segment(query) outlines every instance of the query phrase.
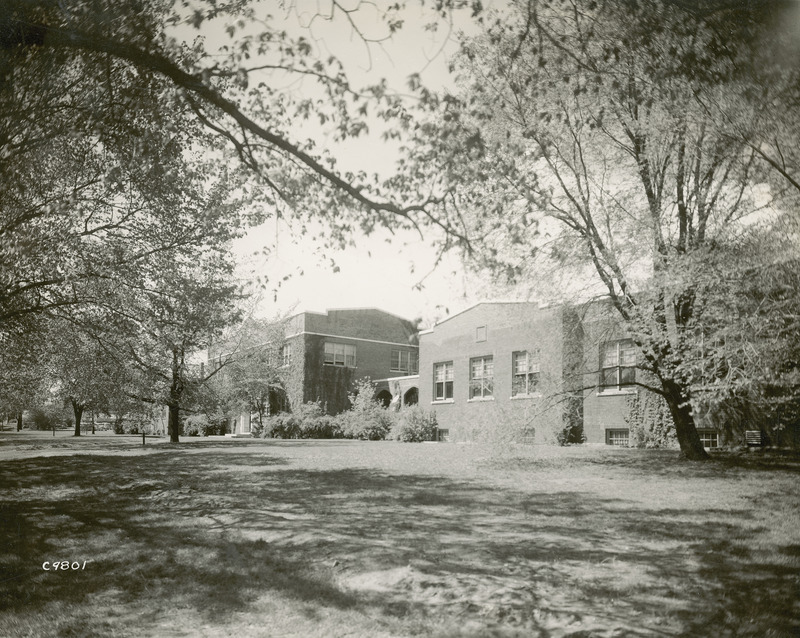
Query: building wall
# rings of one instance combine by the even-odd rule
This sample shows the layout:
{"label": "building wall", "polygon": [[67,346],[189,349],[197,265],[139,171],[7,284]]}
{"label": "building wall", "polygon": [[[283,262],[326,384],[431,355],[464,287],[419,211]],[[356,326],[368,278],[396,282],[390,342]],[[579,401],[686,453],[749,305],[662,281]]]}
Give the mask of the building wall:
{"label": "building wall", "polygon": [[297,323],[291,324],[288,329],[299,328],[297,332],[302,331],[324,335],[331,335],[417,346],[416,329],[410,321],[389,313],[375,309],[363,308],[330,310],[324,313],[305,312],[297,317]]}
{"label": "building wall", "polygon": [[[604,342],[624,340],[627,336],[617,320],[615,312],[607,301],[596,301],[583,306],[581,320],[584,331],[584,399],[583,403],[584,419],[584,435],[587,443],[596,444],[606,443],[606,430],[629,429],[629,423],[625,420],[629,412],[631,400],[636,397],[643,398],[648,391],[640,387],[633,387],[616,390],[602,389],[600,383],[601,347]],[[635,373],[637,382],[646,381],[645,373],[637,369]],[[637,360],[641,359],[637,351]]]}
{"label": "building wall", "polygon": [[[330,310],[327,315],[312,313],[303,313],[292,319],[286,331],[296,330],[302,332],[289,340],[303,345],[293,349],[293,365],[301,365],[302,402],[321,401],[329,414],[336,414],[349,408],[348,394],[353,390],[354,382],[365,377],[376,380],[400,374],[391,370],[391,354],[394,349],[418,354],[415,328],[411,322],[375,309]],[[324,342],[331,342],[355,346],[356,352],[356,367],[325,365],[324,360]],[[297,359],[298,353],[302,353],[302,359]]]}
{"label": "building wall", "polygon": [[[578,386],[580,375],[575,374],[579,364],[575,359],[576,348],[564,348],[564,329],[574,329],[576,322],[572,317],[565,323],[565,308],[542,308],[532,303],[483,303],[452,317],[420,335],[420,406],[435,410],[440,429],[447,430],[450,440],[474,440],[503,438],[548,441],[574,417],[575,402],[565,401],[564,390]],[[512,353],[521,350],[540,351],[540,385],[537,394],[525,397],[512,397]],[[470,359],[489,355],[494,359],[494,391],[491,399],[469,399]],[[453,400],[434,401],[434,364],[452,361],[454,368]],[[479,341],[478,329],[485,326],[485,341]]]}

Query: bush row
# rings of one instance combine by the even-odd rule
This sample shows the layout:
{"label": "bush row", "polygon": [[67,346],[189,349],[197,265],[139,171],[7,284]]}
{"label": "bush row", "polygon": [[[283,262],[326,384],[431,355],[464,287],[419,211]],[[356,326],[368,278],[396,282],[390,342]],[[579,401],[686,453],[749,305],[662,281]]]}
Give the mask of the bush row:
{"label": "bush row", "polygon": [[294,413],[282,413],[266,418],[262,427],[254,422],[252,429],[254,436],[265,438],[299,439],[322,438],[328,439],[343,438],[367,440],[395,440],[414,442],[435,440],[437,427],[435,415],[416,406],[396,412],[387,410],[376,403],[367,407],[355,405],[353,409],[334,416],[326,415],[318,404],[309,403]]}

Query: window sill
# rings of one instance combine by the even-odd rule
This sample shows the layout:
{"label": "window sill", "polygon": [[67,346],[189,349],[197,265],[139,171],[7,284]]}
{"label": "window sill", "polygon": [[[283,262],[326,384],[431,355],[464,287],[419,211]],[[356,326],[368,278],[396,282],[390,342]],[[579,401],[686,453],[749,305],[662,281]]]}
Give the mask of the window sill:
{"label": "window sill", "polygon": [[541,393],[533,393],[529,394],[518,394],[510,397],[510,400],[514,401],[517,400],[522,400],[539,398],[543,397]]}
{"label": "window sill", "polygon": [[437,400],[431,401],[431,405],[433,405],[454,404],[455,403],[454,399],[448,399],[444,400]]}
{"label": "window sill", "polygon": [[494,401],[494,397],[475,397],[477,398],[468,399],[467,403],[478,403],[483,402]]}
{"label": "window sill", "polygon": [[634,395],[638,393],[637,389],[606,389],[602,390],[598,390],[595,395],[599,397],[606,396],[613,396],[630,395]]}

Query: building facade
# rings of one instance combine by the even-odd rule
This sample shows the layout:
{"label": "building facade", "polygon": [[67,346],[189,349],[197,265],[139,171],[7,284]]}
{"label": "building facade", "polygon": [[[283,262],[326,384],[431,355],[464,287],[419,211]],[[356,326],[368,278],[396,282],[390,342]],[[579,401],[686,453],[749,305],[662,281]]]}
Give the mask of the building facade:
{"label": "building facade", "polygon": [[[281,345],[269,341],[257,347],[274,350],[280,381],[270,393],[269,412],[288,411],[308,402],[318,402],[328,414],[335,415],[351,407],[348,396],[353,390],[355,381],[366,378],[376,382],[378,398],[387,405],[415,402],[417,387],[418,348],[416,326],[408,320],[377,309],[334,309],[323,312],[301,312],[286,319],[274,341],[279,340]],[[244,412],[229,418],[229,428],[234,435],[250,436],[251,414]],[[220,345],[210,358],[221,362],[225,357],[225,345]]]}
{"label": "building facade", "polygon": [[541,307],[535,303],[513,302],[509,303],[480,303],[439,323],[431,329],[420,333],[420,404],[435,409],[441,440],[470,441],[499,437],[523,441],[553,441],[565,431],[578,436],[583,418],[580,398],[582,378],[582,325],[577,314],[569,307]]}
{"label": "building facade", "polygon": [[396,382],[403,381],[404,396],[417,386],[407,381],[415,379],[418,366],[419,350],[416,325],[404,318],[376,309],[334,309],[324,313],[304,312],[291,317],[286,323],[286,345],[290,370],[286,384],[287,395],[291,406],[311,401],[320,402],[329,414],[337,414],[349,408],[348,393],[352,391],[354,382],[365,377],[377,383],[379,397],[388,405],[394,397]]}
{"label": "building facade", "polygon": [[[585,442],[591,444],[627,445],[633,442],[629,418],[635,408],[641,413],[665,408],[658,396],[646,389],[649,380],[638,366],[638,349],[617,320],[607,301],[601,300],[577,306],[543,306],[528,302],[480,303],[420,333],[420,404],[435,411],[442,440],[475,441],[486,439],[531,442]],[[709,448],[718,445],[715,431],[700,430],[701,437]]]}

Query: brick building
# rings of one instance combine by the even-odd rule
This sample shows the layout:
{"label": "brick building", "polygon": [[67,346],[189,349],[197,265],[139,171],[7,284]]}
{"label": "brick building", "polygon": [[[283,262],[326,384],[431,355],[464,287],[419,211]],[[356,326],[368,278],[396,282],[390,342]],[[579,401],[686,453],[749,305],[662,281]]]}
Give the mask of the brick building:
{"label": "brick building", "polygon": [[[291,405],[319,400],[330,414],[336,414],[350,407],[347,397],[354,381],[367,377],[378,384],[378,396],[387,404],[392,400],[390,381],[407,377],[416,378],[419,352],[416,328],[412,322],[387,312],[375,309],[335,309],[324,313],[304,312],[289,319],[286,324],[286,343],[293,372],[292,378],[287,384],[287,393]],[[405,383],[406,394],[417,385]]]}
{"label": "brick building", "polygon": [[[387,405],[393,400],[408,403],[416,402],[418,353],[417,330],[413,322],[377,309],[354,309],[335,309],[324,312],[302,312],[292,316],[283,322],[283,341],[277,351],[282,363],[280,377],[284,392],[270,399],[272,413],[281,409],[291,409],[308,402],[319,402],[329,414],[337,414],[349,407],[348,393],[352,391],[354,381],[367,377],[376,382],[379,397]],[[242,414],[231,418],[231,431],[235,434],[250,435],[250,414]],[[221,359],[224,346],[212,356]],[[401,396],[395,396],[402,390]]]}
{"label": "brick building", "polygon": [[[461,441],[501,437],[509,440],[551,442],[563,435],[592,444],[628,445],[631,430],[626,419],[635,400],[654,403],[656,397],[636,383],[643,380],[642,371],[637,368],[637,349],[625,333],[605,300],[578,306],[542,306],[530,302],[480,303],[439,323],[431,329],[420,333],[420,403],[435,410],[440,429],[440,438]],[[715,445],[710,432],[702,431],[708,445]]]}
{"label": "brick building", "polygon": [[582,326],[577,314],[569,306],[541,307],[536,303],[512,302],[508,303],[480,303],[439,323],[431,329],[420,333],[420,403],[435,410],[440,429],[440,438],[459,441],[504,436],[510,440],[541,441],[553,440],[556,433],[568,429],[580,429],[582,422],[582,406],[579,399],[582,380]]}

